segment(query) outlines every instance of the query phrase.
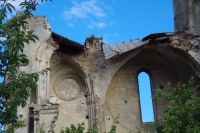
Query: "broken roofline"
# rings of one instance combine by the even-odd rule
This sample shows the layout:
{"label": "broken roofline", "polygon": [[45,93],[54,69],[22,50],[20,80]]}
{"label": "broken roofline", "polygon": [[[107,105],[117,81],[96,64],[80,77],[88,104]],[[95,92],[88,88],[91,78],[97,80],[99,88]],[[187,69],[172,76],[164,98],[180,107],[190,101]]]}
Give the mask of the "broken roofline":
{"label": "broken roofline", "polygon": [[[128,42],[124,42],[116,44],[103,44],[103,49],[105,57],[105,59],[109,59],[115,56],[115,55],[119,55],[127,52],[142,46],[149,43],[151,41],[159,41],[168,39],[171,36],[175,34],[175,32],[162,32],[160,33],[156,33],[150,34],[142,39],[143,40],[131,40]],[[69,53],[67,52],[74,53],[79,53],[84,51],[85,46],[80,44],[80,43],[73,41],[54,32],[52,32],[52,37],[60,46],[60,50],[65,53]],[[86,41],[88,39],[87,37]],[[95,38],[94,36],[93,38]]]}
{"label": "broken roofline", "polygon": [[84,45],[82,45],[79,43],[71,40],[58,34],[54,32],[52,32],[52,35],[51,35],[54,41],[58,43],[60,47],[59,49],[64,53],[69,53],[67,52],[74,53],[78,53],[83,51],[84,47]]}

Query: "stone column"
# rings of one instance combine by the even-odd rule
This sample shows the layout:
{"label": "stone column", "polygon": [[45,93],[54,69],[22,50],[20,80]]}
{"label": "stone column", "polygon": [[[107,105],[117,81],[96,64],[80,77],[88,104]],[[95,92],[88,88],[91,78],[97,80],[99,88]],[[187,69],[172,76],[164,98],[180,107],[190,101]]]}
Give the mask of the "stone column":
{"label": "stone column", "polygon": [[194,35],[200,35],[200,2],[199,0],[173,0],[174,12],[174,23],[175,31],[186,31]]}
{"label": "stone column", "polygon": [[176,32],[179,31],[184,31],[188,30],[188,5],[187,7],[188,3],[188,0],[173,0],[174,16],[174,27]]}

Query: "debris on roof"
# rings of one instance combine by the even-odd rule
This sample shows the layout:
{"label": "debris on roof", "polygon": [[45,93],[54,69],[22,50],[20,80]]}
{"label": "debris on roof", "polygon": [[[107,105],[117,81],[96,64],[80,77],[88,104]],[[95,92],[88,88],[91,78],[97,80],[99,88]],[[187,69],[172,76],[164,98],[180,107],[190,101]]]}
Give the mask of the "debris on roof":
{"label": "debris on roof", "polygon": [[[117,44],[103,44],[103,50],[105,57],[105,59],[109,59],[117,55],[120,55],[127,52],[132,50],[149,43],[149,42],[158,41],[163,41],[167,40],[176,33],[172,32],[164,32],[162,33],[158,33],[150,34],[142,39],[143,40],[131,40],[128,42],[124,42]],[[83,50],[85,46],[78,43],[60,35],[54,32],[52,32],[52,37],[56,43],[57,42],[60,46],[60,50],[64,53],[70,52],[71,53],[78,53],[83,52]],[[91,38],[87,38],[86,40],[90,39]]]}
{"label": "debris on roof", "polygon": [[154,33],[150,34],[142,39],[142,41],[148,40],[151,39],[152,41],[161,40],[167,38],[168,38],[176,33],[174,32],[163,32],[159,33]]}

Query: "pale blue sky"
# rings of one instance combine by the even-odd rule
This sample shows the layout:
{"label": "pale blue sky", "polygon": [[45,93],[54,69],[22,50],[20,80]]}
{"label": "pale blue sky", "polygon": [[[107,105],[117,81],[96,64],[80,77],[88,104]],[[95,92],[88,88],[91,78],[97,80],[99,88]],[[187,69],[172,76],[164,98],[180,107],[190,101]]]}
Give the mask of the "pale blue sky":
{"label": "pale blue sky", "polygon": [[53,31],[68,38],[83,44],[85,40],[85,38],[91,35],[99,36],[103,36],[104,42],[108,44],[119,43],[124,41],[128,41],[131,39],[135,39],[142,38],[147,35],[151,33],[172,31],[174,30],[173,21],[173,15],[172,0],[58,0],[53,0],[53,2],[48,2],[44,3],[38,7],[38,10],[33,14],[40,15],[45,15],[48,19]]}

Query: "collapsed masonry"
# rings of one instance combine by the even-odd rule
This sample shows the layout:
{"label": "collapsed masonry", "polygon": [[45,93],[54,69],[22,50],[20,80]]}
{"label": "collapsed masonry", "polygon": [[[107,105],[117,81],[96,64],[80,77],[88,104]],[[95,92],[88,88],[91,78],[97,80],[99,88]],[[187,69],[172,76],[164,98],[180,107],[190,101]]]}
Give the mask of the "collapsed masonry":
{"label": "collapsed masonry", "polygon": [[[84,122],[86,129],[90,127],[97,122],[100,132],[107,131],[113,123],[113,118],[120,114],[120,123],[116,132],[131,132],[136,131],[137,127],[152,124],[150,123],[142,123],[141,118],[140,101],[138,89],[138,75],[141,71],[145,71],[150,75],[152,91],[153,95],[157,89],[161,89],[169,80],[174,86],[178,81],[186,82],[191,75],[195,77],[196,83],[199,83],[200,73],[200,27],[200,2],[196,0],[186,1],[188,0],[174,0],[175,14],[175,28],[176,32],[171,32],[151,34],[145,37],[141,40],[133,40],[117,44],[108,45],[103,43],[101,38],[97,38],[93,36],[87,38],[84,46],[76,42],[68,39],[51,31],[51,28],[46,18],[42,16],[38,16],[32,17],[29,21],[28,30],[33,30],[40,39],[34,44],[27,45],[24,49],[25,53],[30,58],[30,65],[26,66],[21,66],[21,69],[27,72],[40,71],[50,67],[52,70],[45,75],[40,75],[37,88],[30,92],[30,97],[25,108],[18,108],[18,113],[19,119],[24,121],[24,127],[15,131],[15,133],[38,133],[41,125],[46,132],[53,130],[56,132],[72,124],[76,124]],[[163,111],[166,104],[154,99],[153,104],[155,119],[162,119]]]}

